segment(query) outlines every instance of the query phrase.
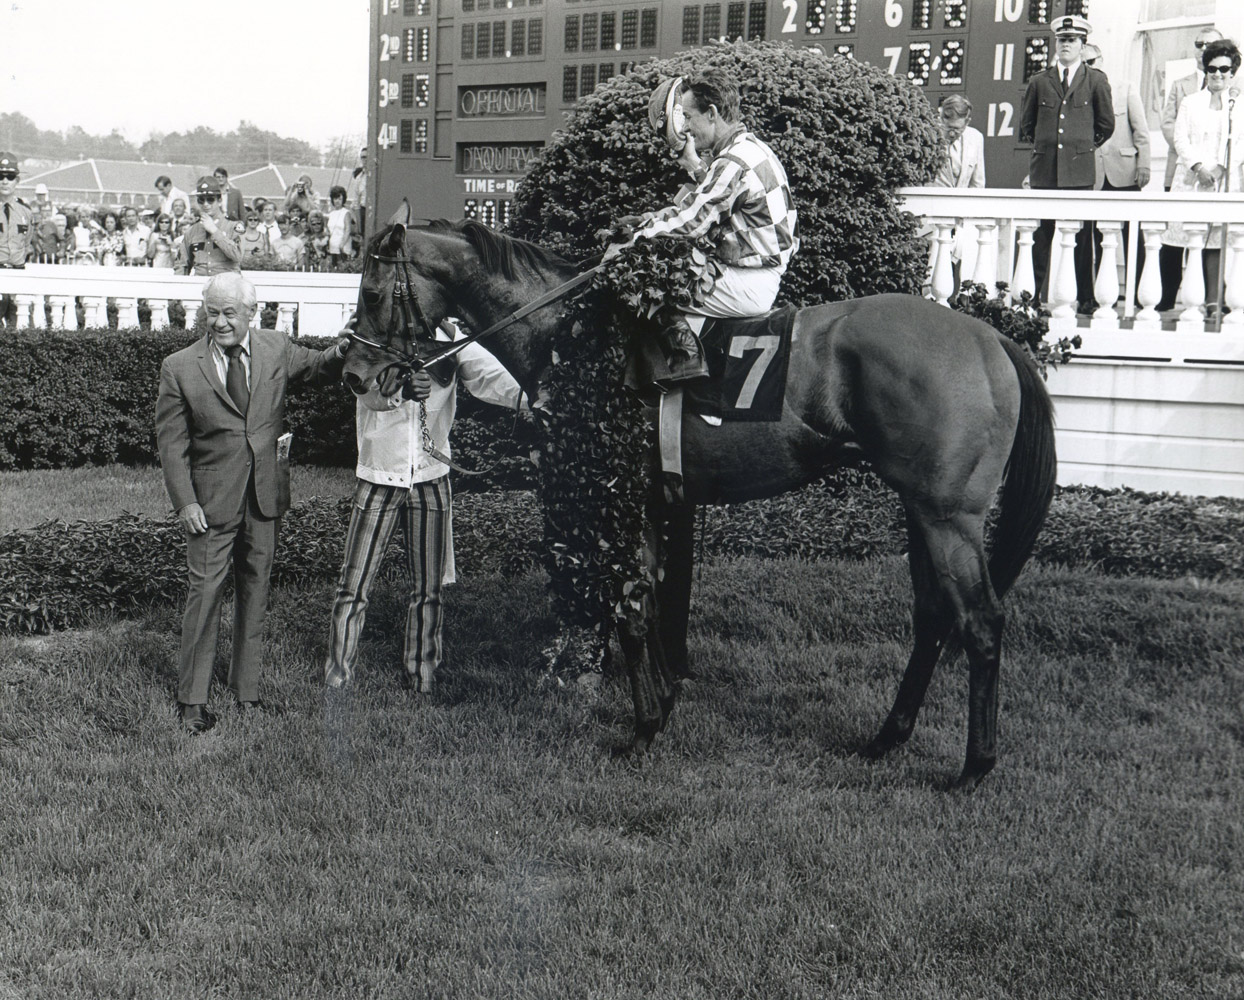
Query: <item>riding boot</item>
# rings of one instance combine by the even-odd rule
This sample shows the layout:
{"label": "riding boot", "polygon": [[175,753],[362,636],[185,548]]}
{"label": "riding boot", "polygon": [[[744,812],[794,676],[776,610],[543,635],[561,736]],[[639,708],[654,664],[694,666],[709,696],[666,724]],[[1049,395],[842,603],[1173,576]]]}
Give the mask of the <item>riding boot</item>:
{"label": "riding boot", "polygon": [[658,380],[658,385],[667,389],[679,384],[709,376],[709,371],[699,339],[690,327],[684,316],[678,314],[661,332],[668,358],[669,375]]}

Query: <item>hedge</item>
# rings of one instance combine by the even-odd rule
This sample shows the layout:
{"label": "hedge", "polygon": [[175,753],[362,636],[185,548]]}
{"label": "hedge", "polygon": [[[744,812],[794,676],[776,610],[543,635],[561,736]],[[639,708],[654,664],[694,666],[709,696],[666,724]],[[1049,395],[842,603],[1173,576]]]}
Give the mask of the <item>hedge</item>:
{"label": "hedge", "polygon": [[[59,468],[109,464],[155,464],[158,460],[153,419],[162,359],[194,341],[196,334],[183,330],[156,331],[95,329],[82,331],[25,330],[0,332],[0,470]],[[287,425],[294,434],[294,462],[351,468],[356,460],[353,397],[342,385],[292,387],[287,397]],[[498,464],[488,479],[493,486],[520,487],[530,483],[526,459],[527,437],[513,438],[513,419],[502,410],[476,402],[460,392],[460,418],[455,427],[456,454],[465,466]],[[295,338],[295,342],[319,350],[331,342],[325,338]],[[472,489],[477,483],[465,478],[458,488]]]}
{"label": "hedge", "polygon": [[[0,536],[0,633],[35,633],[76,626],[97,610],[129,615],[154,603],[181,602],[185,591],[184,538],[176,521],[123,516],[101,522],[53,522]],[[1077,487],[1058,490],[1034,557],[1046,565],[1093,568],[1111,575],[1218,580],[1244,580],[1244,501]],[[706,511],[701,551],[707,555],[858,559],[904,552],[906,542],[904,522],[897,498],[870,473],[851,468],[795,494]],[[461,571],[474,574],[524,572],[540,564],[541,512],[530,492],[496,492],[461,495],[455,501],[455,546]],[[340,563],[351,501],[315,498],[296,504],[283,521],[273,574],[275,584],[321,583],[335,579]],[[390,579],[404,572],[404,561],[392,551],[385,565]]]}

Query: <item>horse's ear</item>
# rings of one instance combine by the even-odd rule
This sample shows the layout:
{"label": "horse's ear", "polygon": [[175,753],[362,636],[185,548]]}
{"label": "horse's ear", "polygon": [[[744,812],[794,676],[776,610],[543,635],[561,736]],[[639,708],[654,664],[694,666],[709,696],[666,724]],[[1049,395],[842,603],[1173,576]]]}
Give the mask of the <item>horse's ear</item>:
{"label": "horse's ear", "polygon": [[408,226],[411,216],[411,208],[407,199],[403,198],[399,207],[392,216],[388,220],[389,224],[404,226]]}
{"label": "horse's ear", "polygon": [[398,254],[404,245],[406,232],[405,224],[401,223],[393,223],[384,242],[382,249],[386,252],[392,255]]}

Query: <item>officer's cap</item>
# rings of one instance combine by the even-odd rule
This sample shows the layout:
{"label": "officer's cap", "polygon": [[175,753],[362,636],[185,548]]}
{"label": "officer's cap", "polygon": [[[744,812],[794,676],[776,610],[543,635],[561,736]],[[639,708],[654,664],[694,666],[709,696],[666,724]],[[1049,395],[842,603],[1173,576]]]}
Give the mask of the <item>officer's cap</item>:
{"label": "officer's cap", "polygon": [[1055,19],[1051,25],[1051,29],[1056,37],[1070,36],[1086,39],[1092,30],[1090,23],[1083,17],[1075,15],[1067,15]]}
{"label": "officer's cap", "polygon": [[19,171],[19,161],[15,154],[8,152],[0,152],[0,171]]}
{"label": "officer's cap", "polygon": [[220,196],[221,190],[219,182],[212,176],[208,175],[199,178],[196,184],[195,193],[196,196],[212,195],[218,197]]}

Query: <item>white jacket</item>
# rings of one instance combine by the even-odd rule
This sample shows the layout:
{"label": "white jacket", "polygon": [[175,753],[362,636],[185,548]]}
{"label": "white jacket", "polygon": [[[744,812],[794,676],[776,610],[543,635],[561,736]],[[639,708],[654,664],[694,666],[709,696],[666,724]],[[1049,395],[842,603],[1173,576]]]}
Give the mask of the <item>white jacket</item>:
{"label": "white jacket", "polygon": [[[425,452],[418,400],[402,400],[400,392],[386,399],[375,387],[357,401],[356,408],[356,429],[358,452],[357,477],[376,484],[408,488],[414,483],[431,481],[447,474],[450,467]],[[455,378],[445,387],[433,379],[431,391],[425,403],[429,430],[434,448],[450,457],[449,435],[456,410],[456,385],[460,379],[475,397],[482,401],[515,408],[521,393],[518,384],[492,355],[476,343],[471,343],[458,354]]]}

